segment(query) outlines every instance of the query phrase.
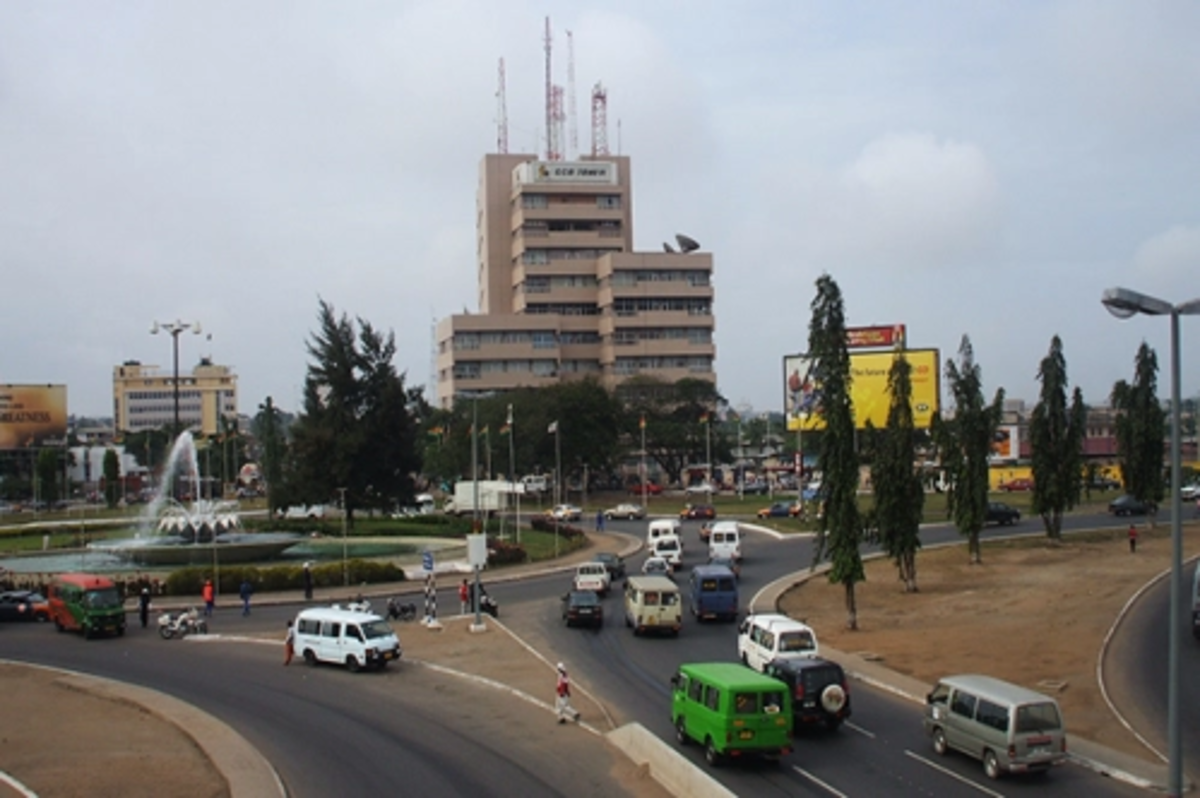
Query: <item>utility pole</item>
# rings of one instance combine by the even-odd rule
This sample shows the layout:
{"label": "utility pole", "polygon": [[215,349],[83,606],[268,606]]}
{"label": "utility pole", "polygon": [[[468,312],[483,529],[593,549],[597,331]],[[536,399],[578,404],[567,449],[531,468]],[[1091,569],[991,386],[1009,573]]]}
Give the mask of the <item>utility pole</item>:
{"label": "utility pole", "polygon": [[172,437],[180,435],[180,418],[179,365],[179,347],[178,340],[180,333],[192,328],[194,334],[198,335],[202,332],[200,322],[185,323],[178,321],[162,323],[155,321],[151,328],[151,334],[158,334],[160,330],[165,331],[171,335],[173,340],[173,393],[174,425],[172,431]]}

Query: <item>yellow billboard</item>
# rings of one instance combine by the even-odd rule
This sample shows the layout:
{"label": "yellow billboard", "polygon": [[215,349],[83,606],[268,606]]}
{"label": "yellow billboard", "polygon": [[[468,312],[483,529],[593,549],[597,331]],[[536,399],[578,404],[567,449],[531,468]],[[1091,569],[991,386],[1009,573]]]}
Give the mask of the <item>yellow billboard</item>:
{"label": "yellow billboard", "polygon": [[[940,406],[939,351],[935,349],[858,353],[851,353],[851,398],[856,428],[863,429],[869,421],[875,428],[885,428],[891,399],[888,389],[888,373],[896,356],[904,356],[911,366],[912,397],[911,402],[916,428],[928,428]],[[812,431],[824,429],[826,423],[821,412],[821,387],[813,377],[814,360],[804,355],[784,357],[785,401],[786,424],[789,431]]]}
{"label": "yellow billboard", "polygon": [[65,385],[0,385],[0,450],[38,447],[48,445],[65,446],[67,431],[67,393]]}

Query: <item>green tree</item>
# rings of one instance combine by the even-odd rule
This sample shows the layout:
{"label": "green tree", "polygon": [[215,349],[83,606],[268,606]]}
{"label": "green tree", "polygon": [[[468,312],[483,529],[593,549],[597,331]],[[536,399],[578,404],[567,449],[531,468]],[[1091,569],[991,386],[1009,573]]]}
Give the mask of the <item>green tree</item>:
{"label": "green tree", "polygon": [[419,466],[415,427],[408,413],[408,396],[402,376],[397,374],[392,363],[395,352],[394,333],[383,334],[361,318],[354,324],[344,315],[337,317],[333,307],[322,299],[319,308],[319,330],[308,343],[310,362],[304,388],[304,411],[293,424],[289,466],[285,473],[288,501],[331,501],[345,488],[345,510],[352,525],[355,508],[383,509],[411,503],[414,494],[412,478]]}
{"label": "green tree", "polygon": [[918,591],[916,575],[916,554],[920,547],[920,527],[925,497],[920,474],[916,471],[916,439],[911,402],[912,389],[911,376],[912,367],[902,353],[897,353],[889,372],[888,383],[890,403],[887,425],[879,434],[877,455],[872,467],[875,501],[873,522],[886,553],[896,564],[907,593]]}
{"label": "green tree", "polygon": [[1040,515],[1049,538],[1054,541],[1061,541],[1062,515],[1080,502],[1083,484],[1082,451],[1087,413],[1079,387],[1074,388],[1071,405],[1067,405],[1067,367],[1060,338],[1056,334],[1052,339],[1049,352],[1039,366],[1038,376],[1041,386],[1039,401],[1033,411],[1030,423],[1033,480],[1032,511]]}
{"label": "green tree", "polygon": [[116,507],[121,497],[121,483],[119,458],[116,450],[110,447],[105,452],[103,463],[104,494],[106,503],[109,508]]}
{"label": "green tree", "polygon": [[947,499],[948,510],[958,530],[968,538],[970,562],[981,563],[979,534],[985,524],[988,499],[988,459],[995,434],[1000,424],[1004,393],[1002,389],[998,389],[991,405],[984,403],[981,369],[975,361],[969,337],[964,335],[959,350],[959,362],[947,361],[945,371],[953,399],[954,411],[953,418],[940,420],[935,431],[941,456],[951,485]]}
{"label": "green tree", "polygon": [[261,448],[261,469],[266,491],[268,511],[273,516],[280,505],[278,501],[279,493],[278,488],[282,486],[282,478],[287,447],[280,410],[274,406],[272,397],[268,396],[260,406],[252,424],[252,428]]}
{"label": "green tree", "polygon": [[1112,405],[1116,412],[1116,434],[1119,463],[1126,492],[1141,501],[1155,505],[1161,502],[1165,492],[1164,461],[1164,430],[1166,423],[1166,413],[1157,396],[1157,358],[1153,349],[1144,342],[1139,347],[1135,360],[1135,378],[1132,385],[1122,380],[1114,384],[1111,396]]}
{"label": "green tree", "polygon": [[813,377],[821,391],[821,412],[826,424],[817,465],[823,478],[821,494],[817,499],[823,505],[818,517],[818,540],[814,555],[817,562],[827,555],[831,562],[828,579],[844,588],[848,630],[858,629],[855,584],[866,579],[860,552],[863,528],[857,501],[859,466],[855,450],[855,431],[850,390],[851,384],[850,359],[847,347],[843,297],[837,283],[825,273],[816,282],[817,294],[811,305],[812,315],[809,328],[809,356],[814,360]]}
{"label": "green tree", "polygon": [[640,449],[641,431],[638,425],[643,417],[646,422],[645,438],[647,458],[656,462],[672,483],[682,482],[684,469],[689,465],[704,462],[709,448],[715,461],[728,454],[730,444],[714,430],[706,431],[701,419],[707,417],[714,425],[716,412],[727,404],[711,381],[687,378],[669,384],[652,377],[643,376],[634,378],[622,384],[617,396],[626,411],[624,427],[633,450]]}
{"label": "green tree", "polygon": [[38,497],[51,506],[62,497],[60,490],[60,484],[62,480],[60,451],[56,449],[44,448],[37,453],[36,468],[38,484]]}

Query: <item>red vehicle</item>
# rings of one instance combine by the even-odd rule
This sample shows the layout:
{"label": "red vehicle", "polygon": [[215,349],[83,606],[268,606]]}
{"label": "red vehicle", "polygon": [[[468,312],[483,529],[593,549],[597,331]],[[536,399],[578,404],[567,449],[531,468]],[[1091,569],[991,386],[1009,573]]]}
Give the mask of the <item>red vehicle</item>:
{"label": "red vehicle", "polygon": [[1006,492],[1023,491],[1032,491],[1034,487],[1033,479],[1024,477],[1010,480],[1006,482],[1001,482],[998,487],[1000,491]]}
{"label": "red vehicle", "polygon": [[[663,489],[659,484],[649,482],[644,485],[645,491],[645,495],[660,495]],[[639,483],[630,483],[628,490],[631,495],[643,495],[643,485]]]}
{"label": "red vehicle", "polygon": [[715,508],[711,505],[705,504],[689,504],[680,511],[680,518],[688,520],[703,519],[716,519],[716,514]]}

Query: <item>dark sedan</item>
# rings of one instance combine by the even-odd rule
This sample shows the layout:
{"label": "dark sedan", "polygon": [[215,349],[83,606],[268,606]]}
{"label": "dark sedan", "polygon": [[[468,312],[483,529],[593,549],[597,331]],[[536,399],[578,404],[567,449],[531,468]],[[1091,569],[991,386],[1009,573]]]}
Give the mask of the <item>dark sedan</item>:
{"label": "dark sedan", "polygon": [[1142,501],[1130,495],[1126,494],[1115,498],[1109,505],[1109,513],[1115,516],[1122,516],[1145,515],[1151,512],[1154,507],[1150,504]]}
{"label": "dark sedan", "polygon": [[593,591],[570,591],[562,597],[562,618],[568,627],[583,625],[598,627],[603,626],[603,607],[600,597]]}
{"label": "dark sedan", "polygon": [[610,580],[614,582],[625,578],[626,574],[626,570],[624,560],[617,554],[609,552],[602,552],[596,554],[593,558],[594,561],[604,564],[610,576]]}
{"label": "dark sedan", "polygon": [[706,519],[712,519],[716,518],[716,512],[714,506],[707,504],[688,504],[680,513],[680,518],[685,520]]}
{"label": "dark sedan", "polygon": [[1020,512],[1015,508],[1002,502],[989,502],[986,513],[985,519],[985,523],[995,523],[999,525],[1012,525],[1020,520]]}
{"label": "dark sedan", "polygon": [[50,617],[48,602],[41,594],[31,591],[19,590],[0,593],[0,621],[48,621]]}

